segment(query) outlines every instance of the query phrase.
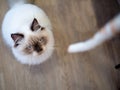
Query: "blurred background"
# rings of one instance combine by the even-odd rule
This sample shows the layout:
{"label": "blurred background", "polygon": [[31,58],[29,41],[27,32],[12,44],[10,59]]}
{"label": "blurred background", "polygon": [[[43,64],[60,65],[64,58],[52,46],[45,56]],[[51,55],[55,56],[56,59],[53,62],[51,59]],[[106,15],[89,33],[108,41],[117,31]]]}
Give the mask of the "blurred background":
{"label": "blurred background", "polygon": [[[120,9],[120,7],[117,1],[118,0],[32,0],[28,0],[32,3],[40,7],[45,11],[49,18],[51,22],[53,27],[53,31],[55,39],[55,49],[53,54],[49,60],[39,65],[33,66],[23,65],[15,60],[10,49],[3,43],[1,32],[0,33],[0,90],[120,90],[120,70],[117,70],[114,68],[116,64],[120,63],[120,35],[115,36],[114,38],[93,50],[83,53],[71,54],[67,53],[67,49],[69,44],[74,43],[79,41],[83,41],[91,37],[96,32],[106,23],[119,13]],[[2,21],[6,12],[9,10],[7,1],[5,0],[1,0],[0,3],[0,26],[2,25]]]}

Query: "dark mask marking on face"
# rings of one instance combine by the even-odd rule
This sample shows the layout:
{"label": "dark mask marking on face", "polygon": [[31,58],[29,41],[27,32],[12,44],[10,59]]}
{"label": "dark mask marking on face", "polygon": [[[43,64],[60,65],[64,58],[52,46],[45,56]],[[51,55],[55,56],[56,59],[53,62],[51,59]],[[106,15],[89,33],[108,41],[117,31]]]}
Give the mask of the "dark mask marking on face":
{"label": "dark mask marking on face", "polygon": [[48,42],[47,37],[43,36],[44,37],[31,37],[28,42],[30,43],[27,44],[27,48],[26,46],[23,52],[25,52],[27,54],[32,54],[33,52],[37,52],[39,56],[40,54],[41,56],[41,54],[44,50],[43,46],[44,47],[45,47],[47,43]]}
{"label": "dark mask marking on face", "polygon": [[38,44],[35,44],[34,46],[34,50],[39,53],[40,52],[44,51],[43,50],[42,46]]}

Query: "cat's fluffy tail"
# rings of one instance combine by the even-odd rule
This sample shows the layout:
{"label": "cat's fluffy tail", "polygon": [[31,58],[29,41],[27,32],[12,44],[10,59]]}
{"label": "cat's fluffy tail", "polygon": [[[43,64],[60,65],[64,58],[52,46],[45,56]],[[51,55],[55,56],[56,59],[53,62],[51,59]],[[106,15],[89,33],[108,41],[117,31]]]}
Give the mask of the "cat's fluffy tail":
{"label": "cat's fluffy tail", "polygon": [[68,51],[69,52],[71,53],[82,52],[90,50],[96,47],[104,42],[109,39],[117,33],[120,32],[120,13],[117,17],[107,24],[98,32],[93,36],[94,37],[86,41],[77,43],[78,44],[73,44],[69,46]]}
{"label": "cat's fluffy tail", "polygon": [[9,7],[11,8],[15,6],[20,5],[26,3],[26,0],[8,0]]}

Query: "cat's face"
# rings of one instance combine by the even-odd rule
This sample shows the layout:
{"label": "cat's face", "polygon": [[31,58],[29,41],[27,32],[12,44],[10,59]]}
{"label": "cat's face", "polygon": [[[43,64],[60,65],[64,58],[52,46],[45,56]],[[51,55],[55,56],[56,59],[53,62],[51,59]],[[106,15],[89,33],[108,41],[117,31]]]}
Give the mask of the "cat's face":
{"label": "cat's face", "polygon": [[49,33],[46,29],[46,28],[41,26],[38,22],[36,18],[34,18],[34,19],[31,23],[30,29],[33,33],[32,35],[28,35],[30,36],[26,38],[26,36],[24,34],[20,33],[15,33],[11,34],[11,37],[14,41],[14,48],[18,49],[19,50],[23,53],[27,55],[31,55],[35,56],[40,55],[45,52],[46,49],[48,44],[49,44],[50,40]]}
{"label": "cat's face", "polygon": [[39,54],[38,55],[42,54],[45,50],[45,48],[48,42],[48,40],[46,36],[41,36],[39,37],[31,37],[28,42],[28,43],[24,49],[23,51],[27,54],[31,54],[35,55]]}

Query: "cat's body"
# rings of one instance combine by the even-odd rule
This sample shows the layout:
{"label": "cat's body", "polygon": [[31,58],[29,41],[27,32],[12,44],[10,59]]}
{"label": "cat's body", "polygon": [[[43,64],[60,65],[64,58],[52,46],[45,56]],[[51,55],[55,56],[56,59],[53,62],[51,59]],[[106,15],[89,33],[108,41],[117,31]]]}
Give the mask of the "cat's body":
{"label": "cat's body", "polygon": [[13,53],[17,60],[24,64],[39,64],[48,59],[51,54],[52,54],[53,50],[54,40],[53,35],[51,30],[52,28],[50,22],[48,18],[44,12],[43,10],[42,10],[38,7],[34,5],[30,4],[24,4],[23,0],[22,3],[17,3],[9,10],[5,16],[2,26],[2,35],[4,40],[7,44],[12,50]]}
{"label": "cat's body", "polygon": [[107,40],[111,38],[115,35],[120,32],[120,13],[119,15],[114,18],[114,19],[107,23],[104,27],[100,29],[101,30],[96,33],[95,34],[93,37],[86,41],[77,43],[75,44],[70,45],[68,49],[68,52],[73,53],[79,52],[83,52],[88,51],[96,47],[101,44]]}

